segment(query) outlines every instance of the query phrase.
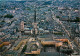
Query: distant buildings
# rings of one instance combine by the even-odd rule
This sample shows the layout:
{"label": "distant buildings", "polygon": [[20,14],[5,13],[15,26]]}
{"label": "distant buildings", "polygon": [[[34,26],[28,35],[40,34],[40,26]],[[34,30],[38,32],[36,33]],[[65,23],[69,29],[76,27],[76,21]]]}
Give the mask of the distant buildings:
{"label": "distant buildings", "polygon": [[[0,6],[0,12],[1,14],[0,14],[0,19],[1,21],[0,21],[0,30],[1,32],[0,32],[0,38],[2,38],[2,39],[0,39],[1,43],[0,43],[0,46],[4,45],[5,46],[6,46],[5,43],[3,44],[2,41],[4,42],[4,41],[9,41],[11,45],[10,48],[8,46],[9,50],[7,51],[7,54],[9,54],[9,55],[12,54],[13,56],[19,56],[21,54],[23,56],[23,54],[21,52],[24,51],[25,48],[25,52],[24,52],[25,54],[37,54],[37,53],[40,54],[40,52],[44,52],[44,54],[45,54],[46,52],[49,52],[49,53],[52,52],[53,53],[54,52],[54,49],[56,50],[56,49],[58,49],[58,50],[61,49],[61,51],[63,51],[64,52],[65,51],[65,54],[66,52],[69,52],[65,50],[69,50],[72,49],[71,42],[69,41],[69,39],[67,39],[68,37],[64,30],[62,29],[62,26],[56,22],[55,20],[51,19],[51,12],[50,11],[52,10],[52,13],[54,11],[54,13],[60,20],[64,20],[65,23],[62,22],[67,30],[72,30],[71,34],[78,36],[79,35],[80,36],[80,33],[79,32],[80,32],[80,23],[79,24],[77,24],[73,22],[72,24],[71,22],[65,22],[65,20],[67,20],[70,17],[70,19],[75,19],[76,16],[80,14],[78,12],[80,11],[77,9],[76,10],[74,9],[75,7],[77,8],[76,6],[74,6],[76,2],[77,3],[77,1],[75,1],[75,3],[74,2],[69,2],[69,1],[68,2],[66,1],[65,3],[63,0],[60,0],[58,1],[58,0],[54,0],[54,1],[53,0],[28,0],[27,2],[26,1],[22,1],[22,2],[18,1],[16,2],[15,0],[14,2],[5,2],[1,4],[1,1],[0,4],[1,6]],[[36,7],[37,6],[37,13],[36,13],[37,16],[36,16],[37,20],[35,19],[37,22],[32,23],[33,22],[33,16],[34,16],[33,9],[34,9],[34,6],[33,5],[35,5],[37,3]],[[14,17],[13,18],[4,18],[3,16],[5,16],[6,14],[12,14]],[[27,52],[28,51],[28,48],[26,50],[25,47],[26,45],[29,47],[30,50],[29,50],[29,52]],[[28,36],[37,35],[36,38],[30,37]],[[55,48],[52,47],[53,46],[47,47],[48,45],[54,45],[55,46]],[[37,45],[38,47],[40,47],[38,50],[36,46]],[[70,12],[71,15],[69,16],[69,13],[68,12]],[[64,37],[61,40],[60,37]],[[38,45],[45,45],[41,47],[41,46]],[[42,36],[38,38],[38,34],[39,36]],[[43,47],[43,49],[39,49]],[[59,48],[59,49],[57,47],[61,47],[61,48]],[[17,55],[15,53],[19,54],[19,55]],[[45,56],[45,55],[41,55],[41,56]],[[36,51],[33,50],[37,49]],[[75,34],[78,33],[78,35]],[[72,37],[75,37],[75,36],[72,36]],[[53,1],[52,3],[51,1]],[[69,23],[71,24],[69,25]],[[71,27],[73,28],[71,29]],[[23,33],[23,35],[21,33]],[[47,35],[49,35],[48,37]],[[46,46],[45,48],[44,46]],[[15,52],[14,50],[16,50]],[[37,1],[35,2],[35,1]],[[48,3],[50,3],[48,4]],[[50,5],[50,4],[52,4]],[[65,38],[67,38],[65,39]],[[30,40],[32,40],[30,41]],[[35,45],[35,44],[37,44]],[[13,50],[13,49],[15,49]],[[76,4],[77,5],[77,4]],[[69,17],[68,17],[69,16]],[[68,29],[67,28],[68,28]],[[20,30],[20,31],[19,31]],[[44,35],[44,36],[43,36]],[[64,36],[63,36],[64,35]],[[58,38],[57,38],[58,37]],[[39,42],[38,42],[39,41]],[[9,43],[8,44],[9,44]],[[8,45],[9,46],[9,45]],[[47,45],[47,46],[46,45]],[[31,47],[31,48],[30,48]],[[47,47],[47,48],[46,47]],[[70,48],[71,47],[71,48]],[[1,50],[1,49],[0,49]],[[56,51],[57,52],[57,51]],[[48,54],[48,53],[47,53]],[[4,54],[5,55],[5,54]],[[55,56],[56,56],[56,55]],[[59,55],[58,55],[59,56]],[[65,56],[65,55],[64,56]]]}

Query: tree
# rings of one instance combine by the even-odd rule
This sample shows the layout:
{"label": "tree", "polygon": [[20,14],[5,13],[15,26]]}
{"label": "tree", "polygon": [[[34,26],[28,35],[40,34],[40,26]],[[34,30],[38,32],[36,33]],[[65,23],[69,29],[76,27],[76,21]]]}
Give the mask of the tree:
{"label": "tree", "polygon": [[80,22],[80,18],[78,17],[77,16],[75,21],[77,22]]}
{"label": "tree", "polygon": [[3,19],[2,22],[5,22]]}
{"label": "tree", "polygon": [[15,17],[11,14],[8,14],[3,17],[5,18],[11,18]]}
{"label": "tree", "polygon": [[61,52],[65,54],[70,55],[74,52],[72,49],[67,50],[66,48],[65,50],[61,50]]}
{"label": "tree", "polygon": [[27,45],[25,45],[22,50],[22,54],[26,49]]}
{"label": "tree", "polygon": [[56,16],[56,18],[61,18],[58,16]]}

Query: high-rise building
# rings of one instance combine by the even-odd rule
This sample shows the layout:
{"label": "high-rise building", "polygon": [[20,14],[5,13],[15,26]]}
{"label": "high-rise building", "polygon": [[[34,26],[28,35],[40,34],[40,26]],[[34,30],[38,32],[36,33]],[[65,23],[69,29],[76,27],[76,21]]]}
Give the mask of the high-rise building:
{"label": "high-rise building", "polygon": [[34,28],[32,31],[33,35],[34,35],[38,34],[38,30],[37,27],[38,29],[37,25],[38,23],[36,21],[36,9],[35,7],[34,14],[34,22],[32,24]]}
{"label": "high-rise building", "polygon": [[21,29],[19,30],[23,31],[24,29],[24,21],[21,21],[20,27]]}

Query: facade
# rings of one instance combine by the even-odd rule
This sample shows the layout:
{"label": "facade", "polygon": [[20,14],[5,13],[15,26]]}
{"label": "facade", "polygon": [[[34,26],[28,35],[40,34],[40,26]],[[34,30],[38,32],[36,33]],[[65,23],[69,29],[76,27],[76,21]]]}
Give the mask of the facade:
{"label": "facade", "polygon": [[21,21],[20,27],[21,29],[19,30],[23,31],[24,29],[24,21]]}

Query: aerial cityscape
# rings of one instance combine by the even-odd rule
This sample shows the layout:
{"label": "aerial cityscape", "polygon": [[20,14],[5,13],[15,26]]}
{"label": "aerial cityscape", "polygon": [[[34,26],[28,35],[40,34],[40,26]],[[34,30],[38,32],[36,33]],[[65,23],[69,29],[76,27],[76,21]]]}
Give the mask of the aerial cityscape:
{"label": "aerial cityscape", "polygon": [[0,56],[80,56],[80,0],[0,0]]}

